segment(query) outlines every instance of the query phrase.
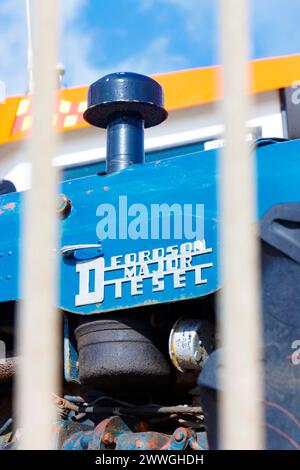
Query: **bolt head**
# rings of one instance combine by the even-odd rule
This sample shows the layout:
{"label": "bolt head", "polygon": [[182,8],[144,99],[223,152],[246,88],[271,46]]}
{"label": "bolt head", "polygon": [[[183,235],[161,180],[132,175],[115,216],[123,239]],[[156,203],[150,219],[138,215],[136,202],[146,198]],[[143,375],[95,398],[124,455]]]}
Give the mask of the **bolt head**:
{"label": "bolt head", "polygon": [[102,442],[106,445],[110,445],[114,443],[114,436],[112,432],[105,432],[103,436],[102,437]]}
{"label": "bolt head", "polygon": [[66,218],[69,214],[71,210],[72,206],[72,204],[69,198],[64,194],[60,194],[58,197],[57,206],[57,212],[62,218]]}
{"label": "bolt head", "polygon": [[181,429],[177,429],[174,434],[174,439],[175,437],[176,442],[180,442],[184,440],[186,436],[185,431]]}
{"label": "bolt head", "polygon": [[201,360],[201,354],[199,350],[197,350],[196,352],[195,350],[194,357],[194,358],[196,362],[200,362]]}

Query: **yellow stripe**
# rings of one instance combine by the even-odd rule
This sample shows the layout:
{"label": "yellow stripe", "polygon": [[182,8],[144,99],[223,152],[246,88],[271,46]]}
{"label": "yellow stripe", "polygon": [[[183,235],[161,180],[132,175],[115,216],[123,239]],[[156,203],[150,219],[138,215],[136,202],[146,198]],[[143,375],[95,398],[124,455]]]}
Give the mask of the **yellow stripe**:
{"label": "yellow stripe", "polygon": [[[214,102],[222,97],[221,81],[222,77],[222,68],[218,66],[213,67],[187,70],[152,76],[164,87],[166,108],[170,111],[177,110]],[[300,55],[294,55],[267,59],[257,60],[250,63],[250,68],[252,80],[250,91],[254,93],[259,93],[283,88],[291,85],[295,80],[299,79],[300,61]],[[13,126],[19,105],[27,97],[13,97],[6,100],[5,104],[0,104],[0,144],[19,140],[24,138],[22,132],[12,135]],[[83,109],[88,87],[72,88],[60,90],[60,99],[74,103],[78,103],[79,109]],[[63,131],[80,129],[89,125],[84,122],[62,129]],[[66,122],[70,126],[70,121]]]}

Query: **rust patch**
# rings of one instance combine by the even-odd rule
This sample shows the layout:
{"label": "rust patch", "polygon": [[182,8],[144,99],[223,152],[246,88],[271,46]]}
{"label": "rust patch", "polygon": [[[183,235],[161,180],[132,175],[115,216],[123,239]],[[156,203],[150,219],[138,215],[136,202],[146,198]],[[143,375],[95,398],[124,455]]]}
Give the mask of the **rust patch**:
{"label": "rust patch", "polygon": [[7,382],[11,380],[15,374],[16,368],[18,362],[18,358],[16,357],[12,357],[14,358],[10,358],[6,359],[3,363],[0,363],[0,383],[5,382]]}
{"label": "rust patch", "polygon": [[12,202],[10,203],[9,203],[4,206],[3,205],[3,209],[7,210],[11,210],[15,209],[16,205],[16,203]]}
{"label": "rust patch", "polygon": [[149,423],[146,421],[139,421],[136,425],[136,431],[139,432],[146,432],[150,431],[150,423]]}
{"label": "rust patch", "polygon": [[135,441],[136,445],[137,448],[141,448],[142,447],[142,443],[140,439],[136,439]]}
{"label": "rust patch", "polygon": [[7,211],[11,211],[15,209],[16,205],[16,203],[12,202],[11,203],[7,203],[7,204],[2,206],[0,209],[0,216],[4,214],[6,210]]}
{"label": "rust patch", "polygon": [[106,445],[110,445],[114,443],[114,436],[112,432],[105,432],[103,436],[102,437],[102,442]]}

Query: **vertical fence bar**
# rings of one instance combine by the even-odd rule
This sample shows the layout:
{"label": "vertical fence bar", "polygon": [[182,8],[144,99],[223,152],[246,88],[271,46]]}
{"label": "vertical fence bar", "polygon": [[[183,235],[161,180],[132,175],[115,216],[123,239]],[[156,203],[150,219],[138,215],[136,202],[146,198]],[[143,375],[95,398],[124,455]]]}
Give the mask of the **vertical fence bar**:
{"label": "vertical fence bar", "polygon": [[223,113],[225,124],[225,145],[220,164],[221,176],[220,207],[221,211],[221,236],[220,241],[222,273],[224,288],[220,296],[220,335],[224,353],[224,374],[221,378],[222,392],[221,396],[220,423],[221,449],[262,449],[264,444],[263,429],[263,414],[260,400],[263,394],[260,352],[261,337],[258,264],[258,250],[254,225],[255,215],[255,199],[254,158],[246,141],[246,120],[249,119],[250,97],[246,91],[250,81],[247,63],[249,51],[248,46],[249,37],[247,8],[248,0],[220,0],[221,14],[221,36],[224,71],[224,96]]}
{"label": "vertical fence bar", "polygon": [[32,165],[32,187],[26,197],[25,212],[23,222],[24,231],[22,237],[22,267],[20,275],[21,289],[23,299],[18,314],[17,343],[21,362],[17,377],[16,396],[17,427],[21,430],[20,449],[51,449],[53,445],[53,425],[55,417],[55,411],[51,393],[57,390],[58,382],[59,341],[58,316],[55,309],[57,284],[56,262],[54,251],[57,236],[56,195],[56,172],[51,162],[56,152],[56,134],[53,127],[54,91],[56,79],[57,25],[58,21],[57,0],[33,0],[33,127],[29,145],[29,159]]}
{"label": "vertical fence bar", "polygon": [[33,61],[32,40],[32,36],[31,17],[30,4],[30,0],[26,0],[26,11],[27,33],[27,58],[28,80],[28,89],[29,93],[32,93],[33,89]]}

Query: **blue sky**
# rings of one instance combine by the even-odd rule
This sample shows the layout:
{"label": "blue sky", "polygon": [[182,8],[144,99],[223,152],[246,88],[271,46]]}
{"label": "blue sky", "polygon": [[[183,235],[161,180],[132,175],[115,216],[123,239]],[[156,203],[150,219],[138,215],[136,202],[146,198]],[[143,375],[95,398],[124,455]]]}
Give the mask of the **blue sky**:
{"label": "blue sky", "polygon": [[[218,43],[218,0],[61,0],[62,19],[59,59],[66,67],[65,83],[68,87],[89,83],[106,73],[119,70],[129,70],[148,74],[219,64]],[[257,58],[278,55],[300,53],[300,0],[249,0],[250,6],[252,57]],[[0,29],[1,33],[0,52],[0,80],[5,81],[8,95],[23,93],[27,86],[26,63],[26,39],[25,0],[0,0]]]}

